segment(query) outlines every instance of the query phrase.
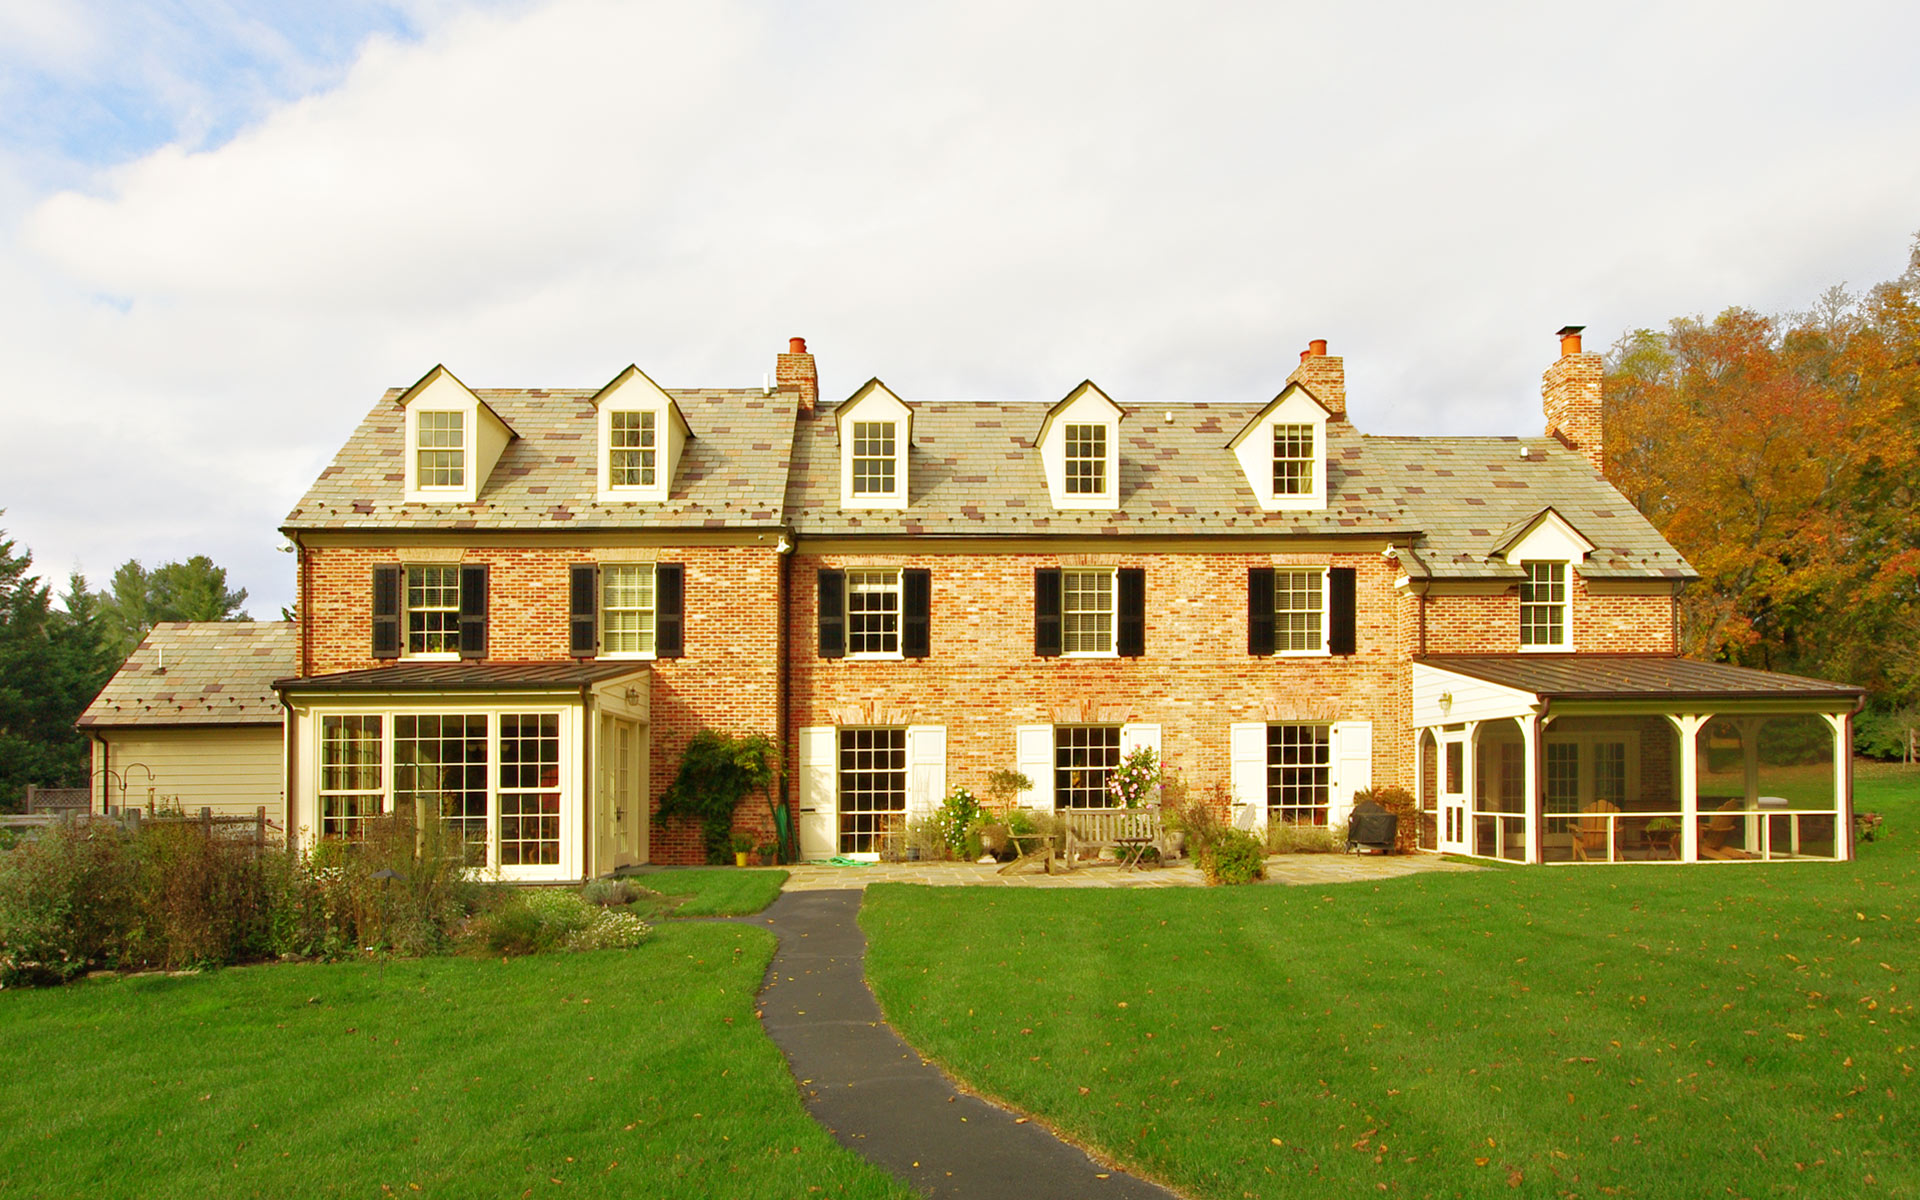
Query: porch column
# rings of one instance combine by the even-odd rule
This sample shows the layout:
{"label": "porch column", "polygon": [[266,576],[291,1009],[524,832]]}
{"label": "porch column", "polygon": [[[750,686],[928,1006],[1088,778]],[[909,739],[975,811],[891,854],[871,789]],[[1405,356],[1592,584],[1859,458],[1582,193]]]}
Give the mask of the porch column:
{"label": "porch column", "polygon": [[1678,731],[1680,746],[1680,773],[1682,842],[1681,857],[1684,862],[1698,862],[1698,783],[1697,732],[1711,718],[1710,714],[1671,714],[1664,714]]}
{"label": "porch column", "polygon": [[1540,809],[1538,748],[1540,743],[1538,713],[1518,722],[1522,735],[1524,759],[1523,794],[1526,799],[1525,816],[1527,863],[1542,862],[1542,822],[1540,818]]}
{"label": "porch column", "polygon": [[[1463,759],[1463,799],[1464,841],[1469,854],[1477,853],[1477,836],[1476,813],[1479,801],[1477,791],[1477,739],[1478,721],[1464,722]],[[1496,831],[1494,857],[1499,857],[1501,848]]]}
{"label": "porch column", "polygon": [[1836,857],[1843,861],[1852,861],[1854,854],[1854,825],[1850,782],[1851,770],[1851,713],[1821,713],[1833,731],[1833,744],[1836,827],[1835,832]]}

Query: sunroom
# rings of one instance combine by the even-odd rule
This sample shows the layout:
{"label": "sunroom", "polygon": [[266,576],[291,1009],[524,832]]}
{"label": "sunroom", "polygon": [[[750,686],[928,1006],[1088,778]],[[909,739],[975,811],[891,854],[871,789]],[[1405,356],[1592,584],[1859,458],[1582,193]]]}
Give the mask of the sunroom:
{"label": "sunroom", "polygon": [[1413,663],[1412,714],[1418,754],[1421,847],[1426,850],[1527,863],[1832,861],[1852,858],[1851,723],[1864,691],[1848,685],[1660,655],[1527,655],[1431,655]]}
{"label": "sunroom", "polygon": [[356,839],[369,817],[406,814],[426,831],[431,821],[475,870],[519,883],[578,881],[648,860],[649,669],[645,663],[415,663],[282,680],[275,683],[288,710],[286,760],[289,828],[297,846],[307,850],[325,838]]}

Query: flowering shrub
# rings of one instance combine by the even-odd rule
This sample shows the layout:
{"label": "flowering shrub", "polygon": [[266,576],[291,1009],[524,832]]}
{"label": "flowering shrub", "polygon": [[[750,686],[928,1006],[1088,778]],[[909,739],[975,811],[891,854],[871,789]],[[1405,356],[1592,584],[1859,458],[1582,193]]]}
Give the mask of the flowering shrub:
{"label": "flowering shrub", "polygon": [[969,844],[982,818],[980,804],[968,789],[961,786],[948,795],[934,815],[936,828],[951,856],[964,858],[978,854],[977,843]]}
{"label": "flowering shrub", "polygon": [[1119,765],[1109,774],[1107,790],[1116,807],[1134,808],[1148,802],[1161,784],[1161,769],[1156,752],[1149,747],[1140,747],[1125,756]]}
{"label": "flowering shrub", "polygon": [[570,888],[545,888],[515,892],[502,905],[476,919],[472,933],[475,941],[494,954],[533,954],[563,949],[575,951],[633,948],[644,942],[653,928],[631,911],[594,906]]}

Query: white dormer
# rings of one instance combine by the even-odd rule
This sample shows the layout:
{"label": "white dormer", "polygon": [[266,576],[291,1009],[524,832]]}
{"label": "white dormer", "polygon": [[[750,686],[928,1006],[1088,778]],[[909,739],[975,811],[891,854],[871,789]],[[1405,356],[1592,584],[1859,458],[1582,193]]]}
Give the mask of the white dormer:
{"label": "white dormer", "polygon": [[1227,444],[1237,457],[1257,501],[1264,511],[1323,510],[1327,503],[1327,410],[1297,383],[1290,384]]}
{"label": "white dormer", "polygon": [[913,409],[876,378],[865,384],[833,410],[840,453],[840,502],[842,508],[872,509],[905,509],[909,499],[908,449],[911,444]]}
{"label": "white dormer", "polygon": [[1561,562],[1579,566],[1596,547],[1579,531],[1550,507],[1542,509],[1510,527],[1494,543],[1490,554],[1516,567],[1528,562]]}
{"label": "white dormer", "polygon": [[502,452],[516,434],[495,412],[442,365],[437,365],[396,400],[404,413],[405,500],[412,502],[476,502],[480,486],[490,475]]}
{"label": "white dormer", "polygon": [[1039,449],[1053,506],[1057,509],[1113,509],[1119,507],[1119,427],[1124,411],[1093,383],[1086,380],[1048,410],[1035,440]]}
{"label": "white dormer", "polygon": [[597,498],[603,502],[661,502],[667,499],[685,442],[693,435],[675,400],[635,366],[628,366],[591,399],[596,410]]}

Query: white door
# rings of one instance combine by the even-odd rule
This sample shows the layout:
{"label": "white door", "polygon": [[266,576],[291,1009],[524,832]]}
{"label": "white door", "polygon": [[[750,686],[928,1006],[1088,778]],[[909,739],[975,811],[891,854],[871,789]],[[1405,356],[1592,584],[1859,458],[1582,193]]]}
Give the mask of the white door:
{"label": "white door", "polygon": [[838,854],[837,837],[836,767],[837,747],[835,727],[825,726],[799,729],[798,748],[799,816],[798,829],[802,860],[828,860]]}
{"label": "white door", "polygon": [[1438,849],[1444,853],[1470,854],[1467,795],[1467,771],[1466,767],[1467,735],[1463,732],[1450,732],[1441,734],[1439,745],[1440,760],[1438,764],[1439,788],[1439,828]]}

